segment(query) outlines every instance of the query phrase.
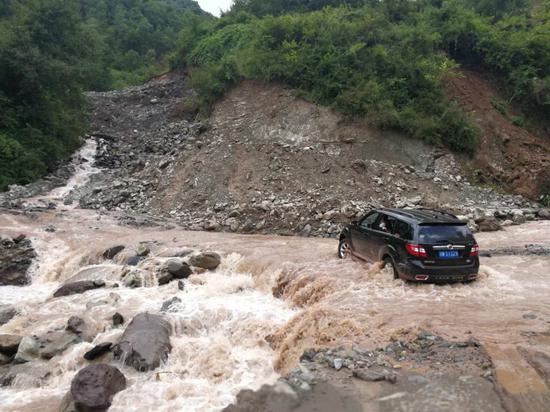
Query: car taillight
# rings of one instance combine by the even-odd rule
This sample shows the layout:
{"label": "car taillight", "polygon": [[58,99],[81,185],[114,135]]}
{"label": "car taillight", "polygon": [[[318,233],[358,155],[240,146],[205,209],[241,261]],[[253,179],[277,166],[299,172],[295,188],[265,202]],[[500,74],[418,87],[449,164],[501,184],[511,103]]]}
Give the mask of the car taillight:
{"label": "car taillight", "polygon": [[427,254],[425,249],[420,245],[411,244],[407,244],[406,247],[407,251],[413,256],[418,257],[427,257]]}
{"label": "car taillight", "polygon": [[479,246],[480,245],[476,244],[471,248],[470,255],[471,257],[475,257],[479,255]]}

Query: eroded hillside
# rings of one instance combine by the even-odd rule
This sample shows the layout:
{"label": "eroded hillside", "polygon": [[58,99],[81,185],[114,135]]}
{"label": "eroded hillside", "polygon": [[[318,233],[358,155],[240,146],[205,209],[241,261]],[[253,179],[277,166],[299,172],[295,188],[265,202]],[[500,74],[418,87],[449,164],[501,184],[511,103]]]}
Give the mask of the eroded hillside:
{"label": "eroded hillside", "polygon": [[536,217],[540,207],[522,197],[503,195],[488,187],[475,187],[468,182],[471,165],[447,151],[390,131],[376,130],[361,122],[349,122],[331,109],[313,104],[295,96],[293,91],[280,85],[246,81],[232,89],[215,107],[209,121],[200,123],[192,120],[181,108],[183,97],[193,95],[184,77],[174,74],[142,86],[116,92],[90,94],[94,106],[92,136],[100,140],[99,166],[105,167],[105,173],[96,176],[81,193],[80,204],[85,207],[127,211],[132,219],[139,213],[172,219],[188,228],[245,232],[296,233],[307,235],[336,235],[342,224],[373,206],[423,206],[449,209],[473,219],[496,215],[503,221],[517,222]]}

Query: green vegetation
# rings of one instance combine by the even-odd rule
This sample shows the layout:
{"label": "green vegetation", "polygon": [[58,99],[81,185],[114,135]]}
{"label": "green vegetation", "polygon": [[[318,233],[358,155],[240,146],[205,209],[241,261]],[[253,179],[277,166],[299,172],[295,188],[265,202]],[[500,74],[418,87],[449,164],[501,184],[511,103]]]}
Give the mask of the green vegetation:
{"label": "green vegetation", "polygon": [[151,75],[166,67],[165,57],[174,51],[180,32],[184,30],[189,21],[198,18],[209,20],[194,1],[187,0],[5,0],[0,3],[0,191],[15,183],[22,184],[30,182],[54,169],[58,162],[68,157],[81,143],[80,138],[85,129],[85,103],[83,97],[83,90],[102,90],[141,82]]}
{"label": "green vegetation", "polygon": [[[454,75],[453,69],[461,64],[472,65],[492,72],[504,81],[510,101],[547,113],[550,106],[550,4],[548,0],[534,8],[525,0],[426,0],[422,1],[394,0],[379,1],[375,0],[308,0],[237,0],[232,10],[220,19],[202,27],[199,38],[186,45],[178,64],[200,66],[191,79],[199,93],[198,104],[206,110],[234,83],[244,78],[282,81],[299,90],[301,94],[313,101],[334,107],[348,116],[366,118],[375,126],[401,129],[414,137],[470,154],[475,150],[476,128],[456,104],[445,98],[443,88],[445,77]],[[513,118],[515,123],[522,124],[523,118]]]}

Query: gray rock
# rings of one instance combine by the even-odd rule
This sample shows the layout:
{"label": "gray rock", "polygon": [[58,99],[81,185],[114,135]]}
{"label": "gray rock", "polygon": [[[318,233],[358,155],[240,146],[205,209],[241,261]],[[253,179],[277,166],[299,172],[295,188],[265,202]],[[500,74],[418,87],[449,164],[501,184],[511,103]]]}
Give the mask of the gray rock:
{"label": "gray rock", "polygon": [[67,330],[75,334],[85,341],[90,342],[94,339],[97,333],[90,325],[91,322],[76,316],[72,316],[68,321],[66,329]]}
{"label": "gray rock", "polygon": [[481,231],[489,232],[502,230],[502,226],[496,218],[491,216],[487,216],[477,220],[475,222],[478,226],[478,230]]}
{"label": "gray rock", "polygon": [[38,358],[49,359],[64,352],[67,348],[73,344],[81,342],[81,338],[71,332],[58,330],[56,331],[51,331],[40,337],[34,336],[26,336],[21,341],[14,359],[14,363],[22,363],[29,362]]}
{"label": "gray rock", "polygon": [[379,367],[372,367],[367,369],[357,369],[353,371],[353,376],[361,380],[368,381],[382,381],[384,380],[395,384],[397,378],[395,374],[391,371],[385,368]]}
{"label": "gray rock", "polygon": [[114,246],[108,249],[103,253],[103,257],[106,259],[112,259],[117,255],[123,250],[125,249],[125,246],[121,245],[117,245],[119,246]]}
{"label": "gray rock", "polygon": [[77,343],[81,342],[81,338],[73,333],[66,331],[56,331],[48,333],[45,337],[40,339],[40,346],[39,353],[41,358],[46,359],[50,359],[57,355],[62,353],[70,346]]}
{"label": "gray rock", "polygon": [[188,264],[177,259],[169,259],[165,264],[165,270],[172,275],[175,279],[184,279],[188,277],[193,273],[191,269]]}
{"label": "gray rock", "polygon": [[61,297],[76,294],[80,294],[85,292],[89,290],[105,287],[105,282],[101,280],[96,280],[92,281],[82,281],[67,283],[62,286],[54,293],[53,297]]}
{"label": "gray rock", "polygon": [[537,216],[542,219],[550,219],[550,210],[548,209],[539,209],[537,212]]}
{"label": "gray rock", "polygon": [[5,324],[11,320],[17,313],[16,309],[12,306],[6,305],[0,305],[0,326],[4,325]]}
{"label": "gray rock", "polygon": [[169,273],[166,271],[161,271],[155,274],[157,279],[158,285],[161,286],[167,284],[171,281],[173,280],[173,275]]}
{"label": "gray rock", "polygon": [[30,279],[27,272],[36,254],[29,239],[17,237],[16,239],[0,238],[0,286],[6,285],[19,286],[23,286],[30,283]]}
{"label": "gray rock", "polygon": [[16,378],[19,378],[26,383],[27,386],[38,388],[43,387],[44,381],[51,373],[51,369],[45,365],[41,365],[34,363],[28,363],[24,364],[17,364],[11,365],[8,371],[4,374],[0,376],[0,386],[10,386]]}
{"label": "gray rock", "polygon": [[15,355],[21,342],[22,337],[15,335],[4,334],[0,336],[0,353],[7,356],[11,357]]}
{"label": "gray rock", "polygon": [[174,297],[162,303],[161,312],[170,312],[178,310],[175,307],[183,302],[182,301],[179,297]]}
{"label": "gray rock", "polygon": [[24,363],[29,362],[39,356],[40,344],[39,339],[35,336],[26,336],[21,340],[16,354],[14,359],[14,363]]}
{"label": "gray rock", "polygon": [[111,405],[112,400],[116,393],[120,392],[126,388],[126,380],[123,374],[116,368],[110,365],[102,364],[93,364],[79,371],[73,379],[70,391],[71,396],[77,411],[90,412],[106,411]]}
{"label": "gray rock", "polygon": [[190,257],[189,262],[193,266],[203,268],[209,270],[214,270],[220,265],[221,261],[221,257],[218,253],[212,252],[203,252],[196,255]]}
{"label": "gray rock", "polygon": [[110,342],[106,342],[101,344],[97,345],[89,351],[84,354],[84,359],[91,361],[102,356],[110,351],[112,347],[112,343]]}
{"label": "gray rock", "polygon": [[113,351],[116,359],[120,359],[137,370],[142,371],[152,370],[158,367],[160,363],[166,361],[168,355],[172,348],[170,340],[171,330],[171,326],[162,316],[146,313],[142,313],[135,316],[127,327],[119,342],[115,347]]}
{"label": "gray rock", "polygon": [[144,283],[144,275],[142,271],[138,269],[134,269],[126,273],[123,277],[123,283],[126,287],[133,288],[142,287]]}

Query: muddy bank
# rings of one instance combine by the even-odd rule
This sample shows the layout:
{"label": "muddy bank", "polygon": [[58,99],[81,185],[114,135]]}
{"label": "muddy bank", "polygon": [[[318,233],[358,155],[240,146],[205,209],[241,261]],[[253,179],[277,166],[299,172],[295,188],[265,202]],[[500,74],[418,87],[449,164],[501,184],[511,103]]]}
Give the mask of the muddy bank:
{"label": "muddy bank", "polygon": [[492,363],[486,351],[475,340],[461,341],[448,341],[428,332],[423,332],[414,338],[396,339],[387,347],[368,350],[356,346],[304,351],[299,366],[275,385],[262,387],[259,391],[244,391],[239,394],[236,403],[224,410],[229,411],[249,411],[258,410],[281,411],[324,411],[339,410],[349,412],[369,410],[378,411],[442,410],[447,411],[481,410],[486,411],[504,411]]}

